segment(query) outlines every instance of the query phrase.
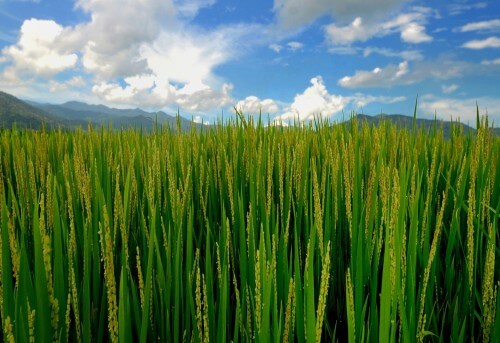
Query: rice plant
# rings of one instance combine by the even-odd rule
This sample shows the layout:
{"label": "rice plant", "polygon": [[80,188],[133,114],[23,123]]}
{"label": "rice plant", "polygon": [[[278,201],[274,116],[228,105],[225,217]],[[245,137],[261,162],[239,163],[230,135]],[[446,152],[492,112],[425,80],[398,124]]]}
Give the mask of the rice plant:
{"label": "rice plant", "polygon": [[0,132],[0,284],[1,324],[4,342],[101,342],[182,342],[310,342],[331,341],[348,342],[500,341],[499,253],[500,197],[500,139],[492,136],[484,119],[476,135],[462,133],[457,125],[450,139],[445,139],[438,125],[429,131],[407,130],[385,123],[376,128],[353,120],[350,125],[330,125],[324,121],[288,128],[269,126],[242,117],[207,130],[178,131],[164,126],[149,134],[135,130],[117,131],[91,128],[74,132],[5,130]]}

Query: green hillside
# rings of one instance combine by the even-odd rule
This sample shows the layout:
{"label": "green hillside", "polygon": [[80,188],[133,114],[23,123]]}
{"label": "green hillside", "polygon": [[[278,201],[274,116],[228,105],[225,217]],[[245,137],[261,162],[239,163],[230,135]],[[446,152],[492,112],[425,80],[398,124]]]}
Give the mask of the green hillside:
{"label": "green hillside", "polygon": [[55,125],[56,121],[45,112],[41,110],[29,105],[15,97],[6,93],[0,91],[0,127],[5,128],[10,128],[14,126],[21,128],[41,129],[44,122],[48,125]]}

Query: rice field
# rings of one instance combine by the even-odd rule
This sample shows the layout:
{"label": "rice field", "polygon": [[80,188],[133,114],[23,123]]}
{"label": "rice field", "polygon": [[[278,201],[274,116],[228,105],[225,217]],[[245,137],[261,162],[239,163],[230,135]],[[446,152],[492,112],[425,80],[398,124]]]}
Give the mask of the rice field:
{"label": "rice field", "polygon": [[500,251],[500,139],[489,134],[485,119],[476,136],[462,134],[458,126],[450,139],[445,139],[438,125],[430,131],[400,129],[388,123],[375,128],[354,121],[349,127],[317,121],[310,126],[271,127],[241,118],[208,130],[193,129],[183,133],[163,127],[150,134],[132,130],[22,131],[16,129],[0,131],[1,321],[4,342],[171,342],[441,342],[500,341]]}

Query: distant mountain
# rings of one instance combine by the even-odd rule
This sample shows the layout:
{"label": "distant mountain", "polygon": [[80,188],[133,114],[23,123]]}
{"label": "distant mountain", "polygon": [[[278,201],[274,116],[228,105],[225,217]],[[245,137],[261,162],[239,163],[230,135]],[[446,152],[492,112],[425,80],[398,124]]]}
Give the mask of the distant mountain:
{"label": "distant mountain", "polygon": [[[151,130],[157,125],[161,125],[165,124],[173,128],[177,128],[177,118],[169,115],[164,112],[151,113],[140,109],[120,109],[112,108],[102,105],[92,105],[75,101],[67,102],[63,104],[43,104],[35,102],[21,100],[9,94],[0,91],[0,128],[11,128],[15,123],[18,128],[24,128],[41,129],[44,123],[47,128],[55,128],[60,127],[66,129],[72,129],[78,127],[86,128],[89,123],[95,126],[105,126],[112,125],[114,129],[129,128],[141,128],[147,130]],[[199,128],[201,124],[193,124],[190,120],[180,117],[179,120],[181,130],[188,130],[194,125]]]}
{"label": "distant mountain", "polygon": [[28,102],[30,105],[47,113],[49,113],[56,118],[61,119],[75,120],[76,119],[82,120],[86,122],[98,123],[109,118],[109,115],[101,113],[96,112],[82,111],[65,108],[61,105],[45,104],[41,104],[33,102]]}
{"label": "distant mountain", "polygon": [[[131,127],[149,129],[153,128],[157,119],[159,124],[167,124],[172,127],[176,127],[177,123],[176,117],[171,116],[162,111],[154,113],[148,112],[138,108],[134,109],[120,109],[112,108],[102,105],[93,105],[75,101],[71,101],[61,104],[42,104],[34,102],[30,102],[31,105],[47,112],[55,117],[70,120],[78,119],[100,125],[107,125],[111,122],[114,128],[126,128]],[[190,120],[180,117],[180,125],[183,130],[191,128],[192,123]]]}
{"label": "distant mountain", "polygon": [[[0,91],[0,128],[11,128],[15,123],[18,128],[24,128],[41,129],[44,122],[47,128],[57,128],[72,129],[78,127],[86,128],[89,123],[97,127],[112,125],[114,129],[129,128],[140,128],[151,131],[157,124],[166,124],[173,128],[177,127],[177,118],[162,112],[151,113],[138,108],[134,109],[120,109],[112,108],[102,105],[92,105],[81,102],[72,101],[61,104],[44,104],[28,101],[23,101],[11,95]],[[389,121],[400,127],[411,129],[413,125],[413,117],[399,114],[388,115],[384,114],[373,116],[359,114],[355,116],[356,120],[366,122],[370,124],[377,125],[385,121]],[[437,121],[438,128],[442,126],[445,138],[451,136],[452,125],[461,125],[463,133],[475,133],[475,129],[462,123],[458,124],[445,121]],[[417,118],[417,126],[426,130],[433,128],[436,124],[435,120]],[[193,125],[202,128],[202,124],[195,124],[186,118],[179,117],[181,130],[189,130]],[[491,130],[496,136],[500,136],[500,126]],[[349,125],[350,120],[345,124]]]}
{"label": "distant mountain", "polygon": [[[32,105],[36,107],[48,110],[50,112],[54,112],[55,115],[70,118],[80,116],[85,113],[88,118],[96,119],[97,121],[106,120],[116,117],[136,117],[141,116],[151,118],[156,120],[157,115],[160,122],[170,122],[175,123],[176,119],[172,116],[160,111],[161,112],[150,113],[138,108],[134,109],[122,109],[110,108],[103,105],[93,105],[75,101],[71,101],[59,105],[49,104],[42,104],[31,102]],[[189,120],[185,119],[187,122],[191,122]]]}
{"label": "distant mountain", "polygon": [[9,94],[0,91],[0,128],[12,128],[14,125],[19,128],[37,129],[41,129],[45,123],[46,128],[55,128],[59,127],[66,128],[84,123],[81,120],[71,121],[64,119],[56,118],[49,113],[41,109],[34,107],[19,99]]}
{"label": "distant mountain", "polygon": [[[378,125],[385,121],[389,121],[399,127],[408,129],[408,130],[413,128],[413,117],[399,114],[391,114],[393,115],[383,114],[372,116],[359,114],[355,116],[356,120],[369,123],[369,124]],[[427,131],[435,127],[435,124],[438,129],[443,128],[443,134],[445,138],[451,137],[452,132],[452,128],[456,128],[458,124],[461,128],[463,133],[466,134],[470,133],[475,134],[476,130],[473,128],[465,124],[439,120],[416,118],[416,124],[419,129],[422,128]],[[500,134],[500,128],[493,128],[492,130],[494,135],[499,136]]]}

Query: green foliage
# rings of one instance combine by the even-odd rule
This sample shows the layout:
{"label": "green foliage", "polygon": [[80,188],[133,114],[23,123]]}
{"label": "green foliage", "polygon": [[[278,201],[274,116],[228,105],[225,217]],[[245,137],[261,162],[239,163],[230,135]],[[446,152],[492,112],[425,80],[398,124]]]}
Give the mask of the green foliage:
{"label": "green foliage", "polygon": [[500,193],[500,138],[494,138],[484,122],[476,135],[463,135],[459,129],[452,129],[450,139],[444,139],[442,129],[398,128],[386,121],[375,127],[353,119],[349,126],[329,126],[327,122],[316,121],[313,127],[265,127],[241,116],[231,123],[203,131],[196,128],[182,133],[163,127],[148,135],[138,131],[90,130],[86,132],[4,130],[0,134],[0,312],[3,340],[81,342],[101,341],[140,342],[152,341],[289,342],[500,341],[499,255]]}

